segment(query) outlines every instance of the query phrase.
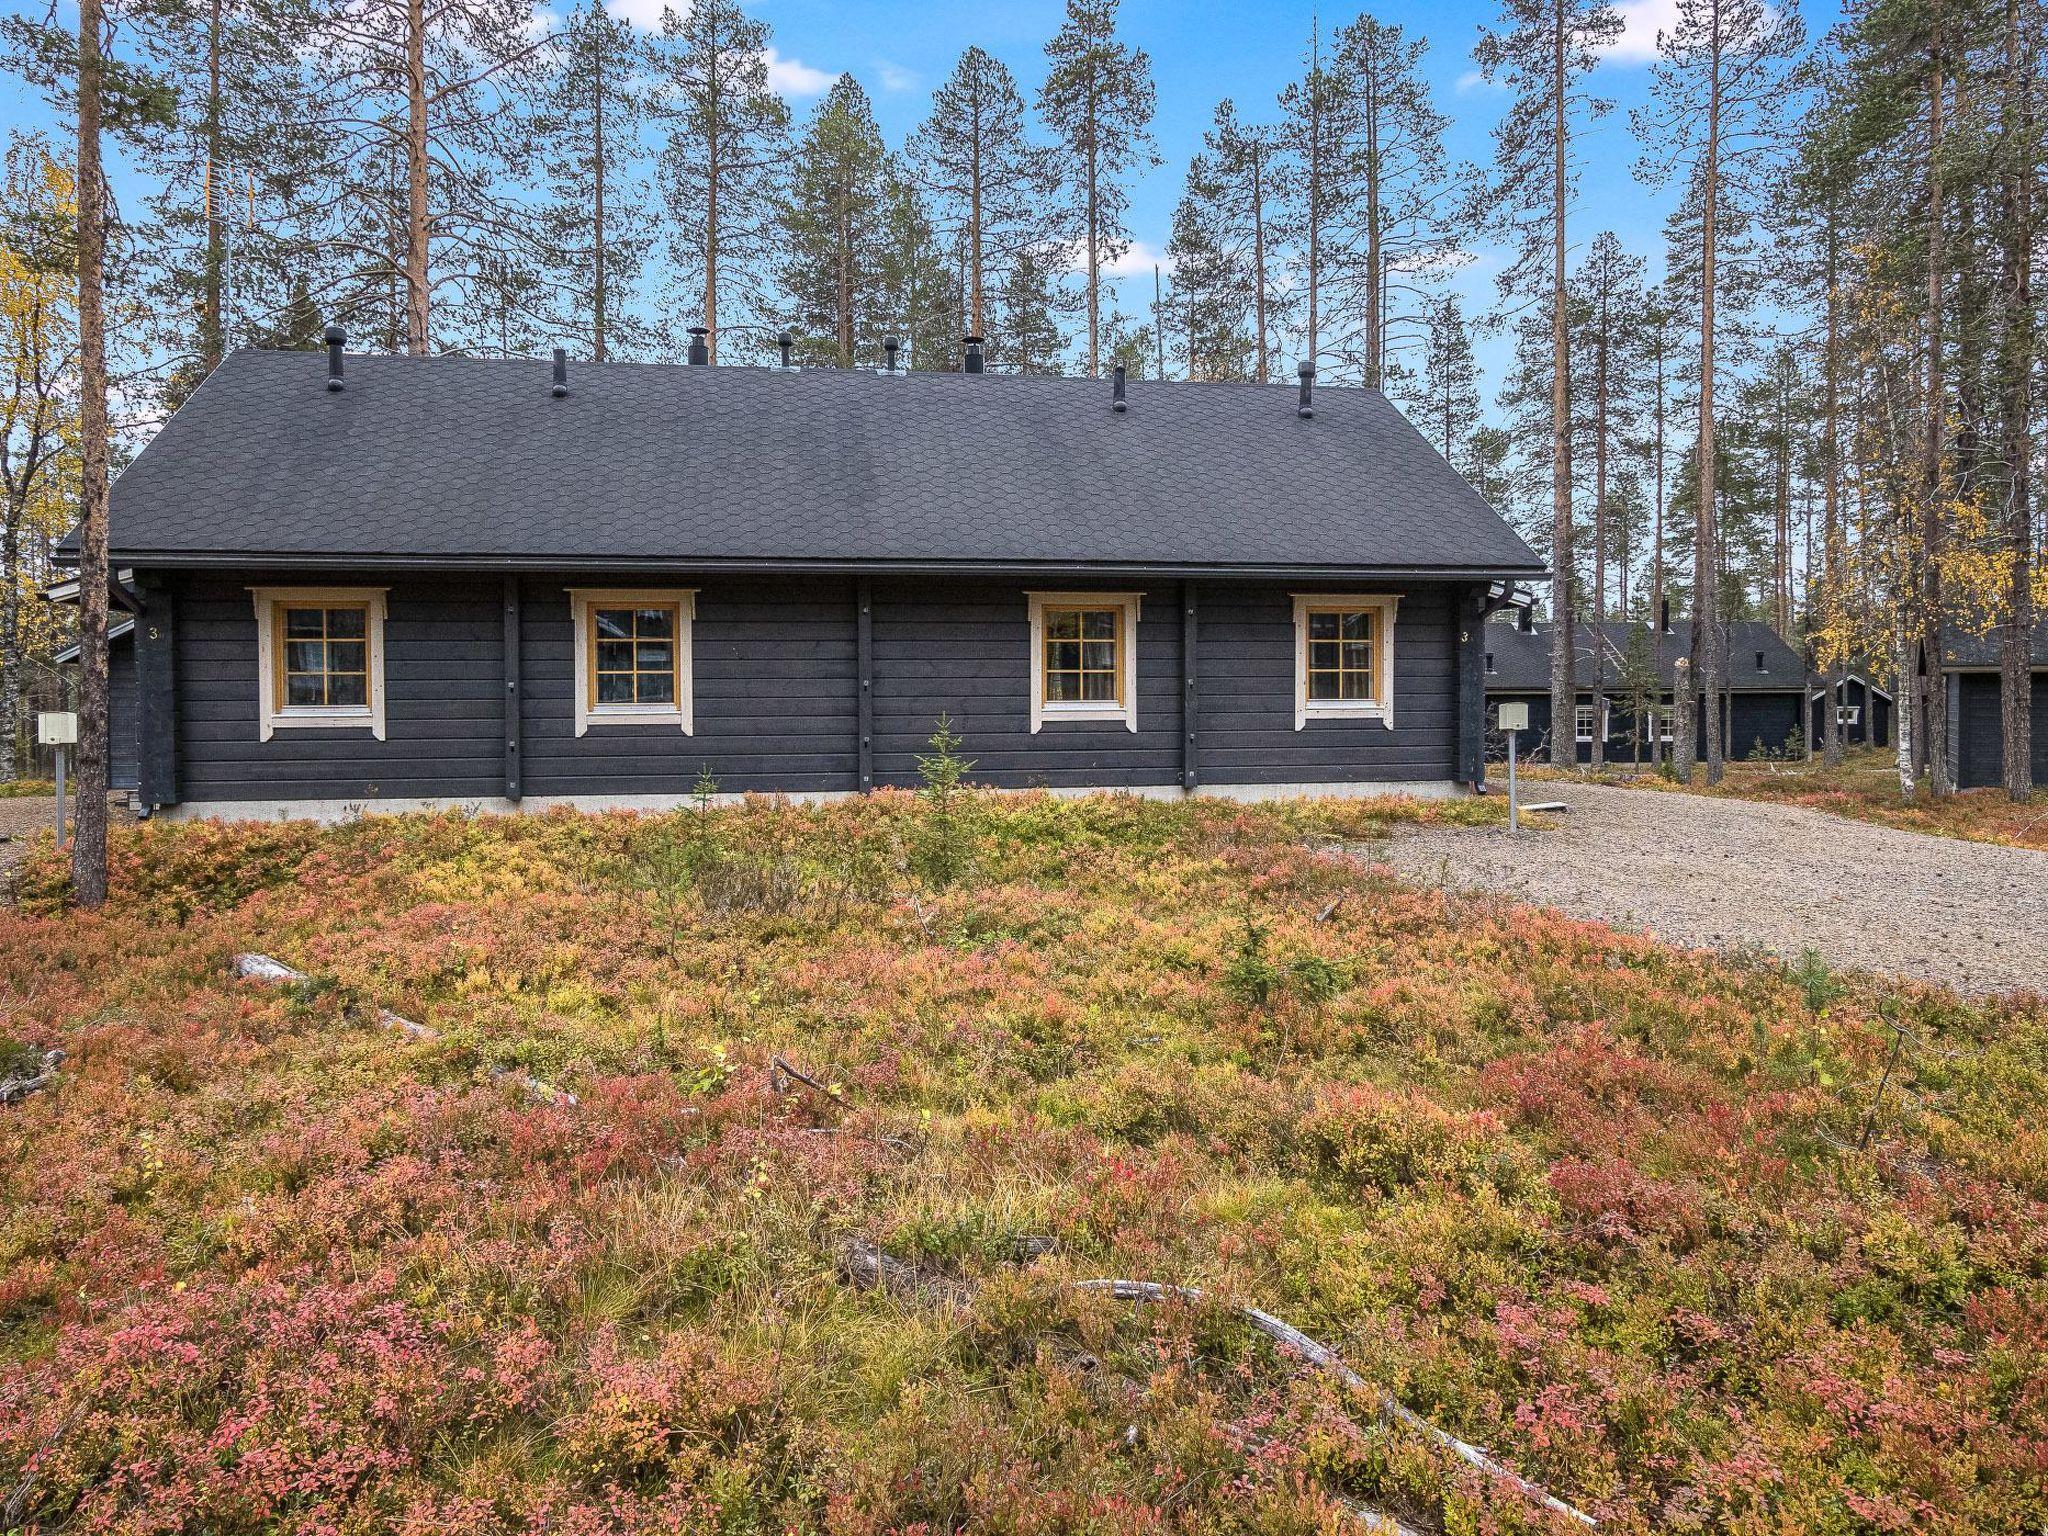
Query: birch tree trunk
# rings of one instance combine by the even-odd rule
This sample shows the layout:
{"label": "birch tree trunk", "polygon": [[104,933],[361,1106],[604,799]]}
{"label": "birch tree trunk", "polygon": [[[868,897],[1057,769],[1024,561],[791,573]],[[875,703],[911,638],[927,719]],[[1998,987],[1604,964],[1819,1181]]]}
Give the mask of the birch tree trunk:
{"label": "birch tree trunk", "polygon": [[1552,192],[1552,381],[1553,609],[1551,675],[1552,724],[1550,757],[1554,766],[1571,766],[1576,763],[1575,720],[1576,689],[1572,606],[1573,536],[1569,452],[1569,363],[1566,280],[1567,142],[1567,28],[1564,7],[1552,0],[1553,161]]}
{"label": "birch tree trunk", "polygon": [[1941,163],[1944,140],[1945,59],[1941,0],[1934,0],[1929,50],[1928,94],[1929,114],[1927,189],[1927,299],[1920,544],[1920,644],[1926,660],[1925,738],[1920,751],[1930,795],[1941,799],[1953,790],[1947,757],[1948,724],[1947,697],[1942,678],[1944,499],[1943,452],[1945,433],[1943,358],[1943,311],[1946,287],[1943,244],[1944,184]]}
{"label": "birch tree trunk", "polygon": [[1698,466],[1698,502],[1695,519],[1695,574],[1693,648],[1700,692],[1707,712],[1706,776],[1709,786],[1721,782],[1725,759],[1719,705],[1722,682],[1717,637],[1719,626],[1717,451],[1715,432],[1717,231],[1721,86],[1721,27],[1719,2],[1710,8],[1712,34],[1702,187],[1700,402],[1696,451]]}

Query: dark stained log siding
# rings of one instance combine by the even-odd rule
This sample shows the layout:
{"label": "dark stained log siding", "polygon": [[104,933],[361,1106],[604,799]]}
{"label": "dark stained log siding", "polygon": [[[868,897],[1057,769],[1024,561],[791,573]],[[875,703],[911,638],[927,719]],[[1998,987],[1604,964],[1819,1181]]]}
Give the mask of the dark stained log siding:
{"label": "dark stained log siding", "polygon": [[[1965,789],[2000,787],[2003,783],[2002,697],[1997,673],[1969,673],[1959,675],[1959,710],[1955,728],[1958,742],[1958,787]],[[2038,788],[2048,784],[2048,672],[2034,671],[2032,678],[2033,723],[2030,758],[2033,783]]]}
{"label": "dark stained log siding", "polygon": [[[180,798],[185,801],[284,802],[311,799],[351,801],[429,796],[493,801],[502,794],[501,587],[495,578],[320,576],[269,573],[236,577],[207,574],[187,578],[176,599],[178,753]],[[385,659],[387,741],[376,741],[367,728],[276,731],[269,742],[259,741],[257,641],[250,586],[386,586]]]}
{"label": "dark stained log siding", "polygon": [[1450,781],[1456,777],[1457,712],[1456,637],[1452,587],[1361,587],[1344,590],[1404,592],[1396,617],[1394,729],[1373,720],[1311,720],[1299,732],[1294,728],[1295,650],[1292,592],[1309,587],[1203,583],[1200,622],[1202,654],[1201,775],[1204,784],[1358,783],[1380,781]]}
{"label": "dark stained log siding", "polygon": [[138,738],[140,705],[137,678],[135,640],[132,632],[113,641],[108,651],[110,784],[116,790],[133,790],[139,786]]}
{"label": "dark stained log siding", "polygon": [[[876,578],[874,628],[874,759],[878,785],[917,783],[916,763],[943,712],[964,741],[963,755],[974,760],[974,780],[1003,787],[1174,786],[1181,780],[1180,648],[1183,630],[1177,585],[1119,586],[1051,578],[1033,586],[971,581]],[[1136,638],[1137,732],[1120,722],[1048,721],[1035,736],[1030,730],[1030,629],[1027,590],[1078,591],[1143,592]],[[1204,739],[1203,780],[1216,782]]]}
{"label": "dark stained log siding", "polygon": [[[530,795],[685,795],[705,770],[725,793],[851,791],[858,771],[855,584],[851,578],[659,578],[623,573],[613,577],[529,579],[523,589],[526,793]],[[697,588],[694,627],[694,735],[685,735],[674,726],[594,726],[580,739],[575,734],[573,680],[574,648],[568,587]]]}

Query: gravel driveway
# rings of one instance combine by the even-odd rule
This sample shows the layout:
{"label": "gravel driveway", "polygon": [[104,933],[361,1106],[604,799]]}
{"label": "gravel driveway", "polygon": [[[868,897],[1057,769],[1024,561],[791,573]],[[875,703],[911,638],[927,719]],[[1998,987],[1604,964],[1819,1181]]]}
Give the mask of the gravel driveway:
{"label": "gravel driveway", "polygon": [[1885,828],[1798,807],[1613,787],[1545,782],[1529,786],[1529,799],[1564,801],[1571,809],[1557,829],[1511,837],[1504,829],[1396,826],[1387,860],[1410,879],[1462,889],[1482,889],[1654,934],[1679,944],[1725,948],[1752,944],[1792,959],[1811,946],[1832,964],[1902,975],[1976,993],[2028,989],[2048,993],[2048,854]]}

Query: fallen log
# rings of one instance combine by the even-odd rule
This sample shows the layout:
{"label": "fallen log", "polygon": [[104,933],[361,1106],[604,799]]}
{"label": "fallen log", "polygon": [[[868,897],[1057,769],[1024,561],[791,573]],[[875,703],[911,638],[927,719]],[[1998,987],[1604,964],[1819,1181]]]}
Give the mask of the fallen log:
{"label": "fallen log", "polygon": [[[255,953],[234,955],[231,963],[234,974],[240,978],[274,986],[304,983],[311,979],[308,975],[269,956]],[[574,1107],[580,1102],[573,1093],[536,1078],[521,1069],[493,1065],[488,1072],[494,1081],[512,1079],[531,1097],[541,1103]],[[379,1006],[375,1014],[381,1026],[420,1041],[434,1041],[440,1038],[438,1031]]]}
{"label": "fallen log", "polygon": [[0,1080],[0,1106],[17,1103],[36,1093],[54,1086],[60,1065],[66,1058],[66,1053],[58,1048],[43,1053],[37,1070],[29,1075]]}
{"label": "fallen log", "polygon": [[[1331,1372],[1345,1386],[1376,1399],[1382,1419],[1394,1422],[1447,1450],[1476,1469],[1504,1483],[1552,1512],[1563,1514],[1589,1527],[1596,1527],[1598,1521],[1497,1462],[1483,1448],[1464,1441],[1434,1425],[1386,1393],[1377,1391],[1331,1350],[1279,1318],[1252,1308],[1235,1308],[1252,1327],[1304,1359]],[[1200,1302],[1206,1294],[1198,1288],[1118,1279],[1102,1279],[1072,1282],[1075,1289],[1108,1293],[1121,1300]]]}

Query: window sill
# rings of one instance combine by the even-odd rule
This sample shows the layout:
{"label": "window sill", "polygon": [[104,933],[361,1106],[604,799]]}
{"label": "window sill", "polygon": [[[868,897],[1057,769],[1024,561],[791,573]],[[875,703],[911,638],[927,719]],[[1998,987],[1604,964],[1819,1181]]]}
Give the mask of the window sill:
{"label": "window sill", "polygon": [[1303,707],[1301,719],[1295,728],[1299,729],[1316,720],[1376,720],[1392,728],[1391,710],[1378,702],[1363,702],[1351,703],[1308,703]]}
{"label": "window sill", "polygon": [[1134,711],[1119,705],[1046,703],[1041,705],[1032,729],[1035,734],[1047,725],[1061,723],[1110,723],[1121,724],[1135,734],[1137,728]]}
{"label": "window sill", "polygon": [[674,707],[642,707],[613,705],[594,707],[585,711],[578,734],[590,728],[624,726],[662,726],[679,729],[686,735],[693,734],[691,724],[682,709]]}
{"label": "window sill", "polygon": [[266,724],[269,730],[306,729],[344,730],[349,729],[368,729],[380,740],[384,739],[384,732],[374,710],[367,707],[331,707],[299,706],[273,710]]}

